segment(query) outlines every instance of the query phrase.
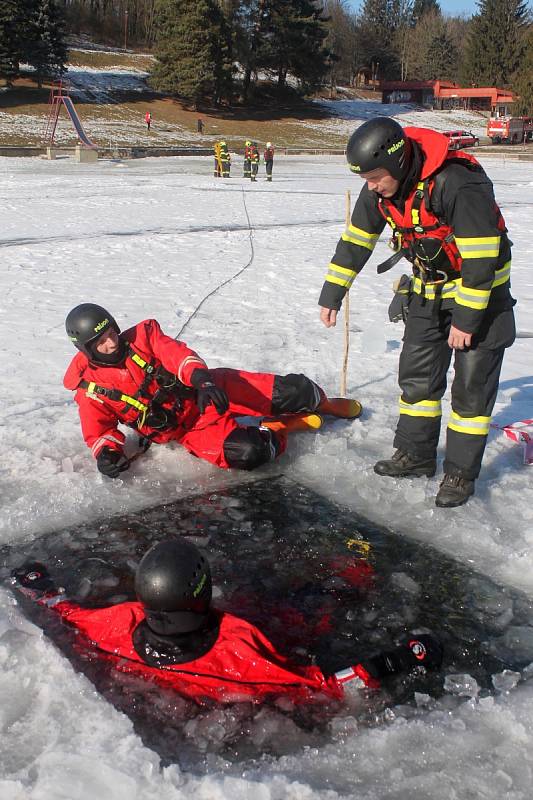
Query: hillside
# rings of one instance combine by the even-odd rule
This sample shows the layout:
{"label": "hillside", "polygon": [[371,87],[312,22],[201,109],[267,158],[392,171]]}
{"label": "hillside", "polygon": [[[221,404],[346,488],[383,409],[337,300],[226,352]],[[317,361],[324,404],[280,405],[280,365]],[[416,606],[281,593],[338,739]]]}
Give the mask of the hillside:
{"label": "hillside", "polygon": [[[283,106],[270,103],[250,108],[192,110],[180,102],[157,94],[149,86],[147,81],[153,60],[151,55],[89,47],[73,46],[69,52],[68,70],[63,83],[69,90],[83,124],[92,140],[102,147],[127,146],[210,146],[216,138],[225,137],[231,148],[242,147],[244,139],[249,138],[262,142],[273,141],[280,147],[295,147],[316,149],[343,148],[347,137],[357,123],[377,114],[395,115],[402,123],[429,126],[441,131],[455,127],[471,129],[480,137],[485,133],[485,119],[481,114],[466,112],[434,112],[407,105],[384,105],[379,102],[379,93],[338,88],[337,99],[319,99]],[[0,88],[0,137],[4,145],[41,145],[48,114],[49,85],[38,90],[29,67],[11,89]],[[61,115],[55,142],[73,146],[76,142],[74,131],[66,115]],[[144,115],[149,109],[153,120],[150,132],[145,128]],[[203,120],[203,134],[197,133],[198,118]],[[267,95],[269,87],[265,82],[262,89]]]}

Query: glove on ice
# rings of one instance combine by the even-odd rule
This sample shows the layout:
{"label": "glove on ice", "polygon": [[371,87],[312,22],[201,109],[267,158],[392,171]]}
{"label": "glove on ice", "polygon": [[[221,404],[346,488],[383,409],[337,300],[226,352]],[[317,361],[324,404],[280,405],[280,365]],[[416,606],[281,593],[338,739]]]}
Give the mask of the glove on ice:
{"label": "glove on ice", "polygon": [[121,472],[128,469],[130,465],[129,461],[121,451],[115,450],[108,447],[104,447],[97,456],[97,467],[100,472],[107,477],[112,478],[117,478]]}

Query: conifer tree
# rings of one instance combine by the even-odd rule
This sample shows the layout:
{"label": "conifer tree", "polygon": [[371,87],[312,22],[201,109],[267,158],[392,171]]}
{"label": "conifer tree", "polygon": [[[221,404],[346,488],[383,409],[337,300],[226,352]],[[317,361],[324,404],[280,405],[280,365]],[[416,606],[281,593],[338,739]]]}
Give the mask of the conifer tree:
{"label": "conifer tree", "polygon": [[527,18],[527,5],[521,0],[478,0],[479,13],[472,19],[465,58],[463,79],[477,85],[487,85],[506,86],[520,65],[525,46],[524,28]]}
{"label": "conifer tree", "polygon": [[231,89],[231,38],[222,10],[214,0],[158,0],[156,10],[158,21],[156,56],[158,60],[151,79],[153,86],[158,90],[182,96],[196,103],[209,96],[215,103],[229,96]]}
{"label": "conifer tree", "polygon": [[458,53],[453,41],[444,28],[432,38],[426,51],[423,66],[423,79],[427,80],[444,79],[452,80],[457,71]]}
{"label": "conifer tree", "polygon": [[327,50],[322,46],[328,32],[322,17],[322,9],[312,0],[268,0],[263,7],[264,18],[262,46],[262,65],[276,71],[280,88],[284,87],[289,72],[298,79],[306,89],[310,89],[318,84],[327,69]]}
{"label": "conifer tree", "polygon": [[30,13],[27,24],[27,34],[24,40],[24,59],[35,68],[39,87],[42,85],[43,77],[47,75],[57,76],[64,72],[67,58],[67,50],[64,42],[63,19],[59,11],[56,0],[26,0],[28,10]]}
{"label": "conifer tree", "polygon": [[525,44],[525,52],[519,68],[516,73],[513,80],[512,85],[513,90],[518,94],[518,98],[513,110],[516,115],[533,116],[533,26],[530,26]]}
{"label": "conifer tree", "polygon": [[4,78],[9,86],[16,75],[17,77],[20,57],[20,20],[19,9],[17,0],[0,0],[0,77]]}

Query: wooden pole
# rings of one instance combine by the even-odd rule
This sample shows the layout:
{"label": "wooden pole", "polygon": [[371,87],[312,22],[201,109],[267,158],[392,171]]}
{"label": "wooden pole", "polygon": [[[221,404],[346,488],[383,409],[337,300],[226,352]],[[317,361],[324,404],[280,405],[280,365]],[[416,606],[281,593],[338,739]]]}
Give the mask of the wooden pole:
{"label": "wooden pole", "polygon": [[[350,294],[348,290],[345,296],[344,301],[344,344],[343,361],[340,385],[340,393],[342,397],[346,397],[347,373],[349,350],[349,343],[350,307]],[[345,207],[346,230],[349,226],[351,221],[351,195],[350,190],[346,190]]]}

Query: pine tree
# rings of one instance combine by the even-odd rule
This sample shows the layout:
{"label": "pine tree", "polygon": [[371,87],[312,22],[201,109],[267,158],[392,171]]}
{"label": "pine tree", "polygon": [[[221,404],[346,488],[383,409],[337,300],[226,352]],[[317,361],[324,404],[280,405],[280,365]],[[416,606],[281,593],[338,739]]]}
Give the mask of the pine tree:
{"label": "pine tree", "polygon": [[412,19],[412,5],[410,0],[364,0],[361,16],[361,39],[363,43],[363,58],[375,77],[382,78],[395,78],[401,75],[400,63],[402,59],[401,52],[402,45],[398,36],[399,29],[409,24]]}
{"label": "pine tree", "polygon": [[65,70],[65,63],[67,59],[67,50],[64,42],[63,19],[58,9],[56,0],[26,0],[29,13],[28,35],[25,37],[24,58],[35,69],[39,88],[45,75],[57,76],[62,74]]}
{"label": "pine tree", "polygon": [[17,0],[0,0],[0,77],[4,78],[9,86],[17,75],[20,57],[20,21],[19,6]]}
{"label": "pine tree", "polygon": [[528,14],[526,4],[520,0],[478,0],[479,14],[474,16],[470,29],[464,67],[463,79],[477,85],[487,85],[506,86],[520,65],[525,45],[524,28]]}
{"label": "pine tree", "polygon": [[458,53],[453,41],[444,29],[430,40],[425,56],[423,66],[423,79],[427,80],[444,79],[452,80],[457,71]]}
{"label": "pine tree", "polygon": [[222,11],[214,0],[158,0],[156,10],[158,21],[156,56],[158,60],[151,79],[153,86],[158,90],[181,96],[196,103],[208,96],[216,102],[230,95],[231,87],[231,37]]}
{"label": "pine tree", "polygon": [[514,113],[518,115],[529,116],[533,116],[533,26],[530,26],[526,40],[524,56],[518,69],[513,79],[512,86],[513,90],[518,94],[518,98],[514,108]]}
{"label": "pine tree", "polygon": [[441,11],[440,5],[437,0],[414,0],[412,11],[412,24],[416,25],[419,20],[426,14],[431,12],[435,12],[440,15]]}
{"label": "pine tree", "polygon": [[264,32],[261,45],[261,65],[276,71],[280,88],[284,87],[289,73],[298,79],[305,89],[309,90],[317,85],[327,70],[327,50],[322,46],[328,32],[322,17],[322,9],[312,0],[268,0],[263,7],[264,20],[262,28]]}

